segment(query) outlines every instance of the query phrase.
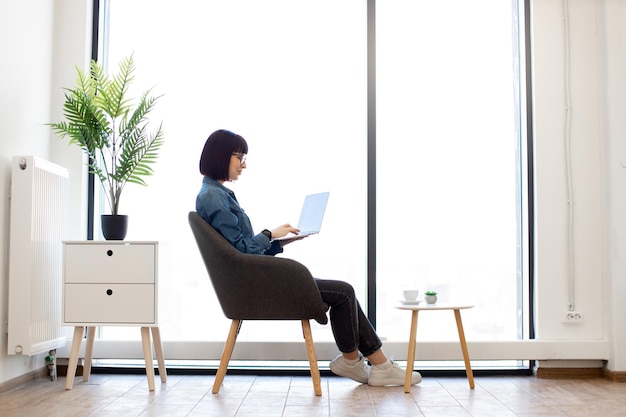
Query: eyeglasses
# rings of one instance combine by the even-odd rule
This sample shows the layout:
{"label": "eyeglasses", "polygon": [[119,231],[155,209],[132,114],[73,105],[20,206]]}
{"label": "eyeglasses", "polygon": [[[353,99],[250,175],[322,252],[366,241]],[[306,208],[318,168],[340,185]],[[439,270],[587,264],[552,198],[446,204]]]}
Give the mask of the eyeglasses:
{"label": "eyeglasses", "polygon": [[240,165],[243,165],[246,161],[246,159],[247,155],[243,153],[232,153],[232,155],[236,156],[239,160],[240,161]]}

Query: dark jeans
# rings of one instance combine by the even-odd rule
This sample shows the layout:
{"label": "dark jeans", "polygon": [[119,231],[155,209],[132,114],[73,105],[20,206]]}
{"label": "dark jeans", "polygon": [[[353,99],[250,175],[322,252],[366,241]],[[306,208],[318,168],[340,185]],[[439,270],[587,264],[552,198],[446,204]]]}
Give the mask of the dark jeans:
{"label": "dark jeans", "polygon": [[320,279],[315,278],[316,282],[320,291],[323,301],[330,306],[330,321],[334,337],[339,350],[344,353],[352,352],[358,349],[363,356],[367,357],[382,347],[382,343],[368,319],[364,314],[356,297],[353,287],[344,281]]}

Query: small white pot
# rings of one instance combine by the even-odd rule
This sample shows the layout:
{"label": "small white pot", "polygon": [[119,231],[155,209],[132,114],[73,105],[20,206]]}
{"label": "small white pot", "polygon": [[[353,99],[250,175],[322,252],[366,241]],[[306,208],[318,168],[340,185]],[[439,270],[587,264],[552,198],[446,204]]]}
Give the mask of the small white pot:
{"label": "small white pot", "polygon": [[435,304],[437,301],[437,295],[426,295],[425,298],[426,303],[429,304]]}

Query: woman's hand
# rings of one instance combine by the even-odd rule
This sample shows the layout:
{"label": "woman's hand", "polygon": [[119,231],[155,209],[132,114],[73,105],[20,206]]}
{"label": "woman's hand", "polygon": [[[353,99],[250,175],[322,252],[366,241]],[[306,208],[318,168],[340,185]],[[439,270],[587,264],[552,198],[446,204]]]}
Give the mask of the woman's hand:
{"label": "woman's hand", "polygon": [[280,239],[280,246],[283,247],[288,244],[298,240],[303,239],[308,236],[296,236],[300,231],[300,229],[294,227],[289,224],[285,224],[271,230],[272,239],[282,238],[292,232],[294,235],[293,237],[289,237],[285,239]]}
{"label": "woman's hand", "polygon": [[271,233],[272,239],[280,238],[285,236],[290,233],[297,234],[300,230],[294,227],[289,224],[284,224],[282,225],[277,227],[271,230]]}

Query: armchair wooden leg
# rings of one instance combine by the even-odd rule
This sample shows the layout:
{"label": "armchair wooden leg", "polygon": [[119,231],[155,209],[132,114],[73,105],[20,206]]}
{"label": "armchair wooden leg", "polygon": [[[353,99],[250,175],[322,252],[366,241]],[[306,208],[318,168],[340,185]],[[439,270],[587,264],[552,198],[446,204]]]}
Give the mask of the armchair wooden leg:
{"label": "armchair wooden leg", "polygon": [[322,394],[320,373],[319,371],[312,335],[311,328],[309,320],[301,320],[302,324],[303,333],[305,341],[310,367],[311,376],[313,381],[315,396],[321,396]]}
{"label": "armchair wooden leg", "polygon": [[212,391],[213,394],[218,394],[222,383],[226,373],[228,366],[241,325],[241,320],[232,320],[232,321],[229,333],[224,349],[216,376]]}

